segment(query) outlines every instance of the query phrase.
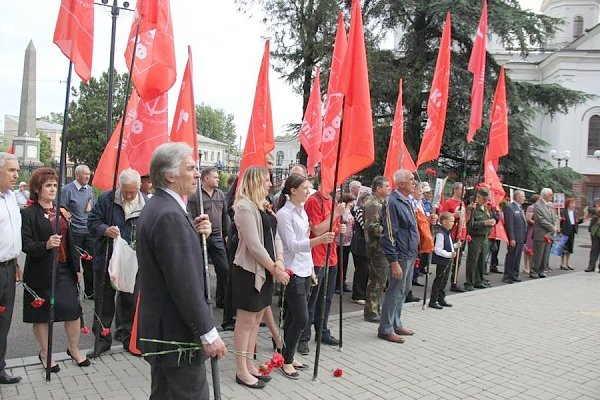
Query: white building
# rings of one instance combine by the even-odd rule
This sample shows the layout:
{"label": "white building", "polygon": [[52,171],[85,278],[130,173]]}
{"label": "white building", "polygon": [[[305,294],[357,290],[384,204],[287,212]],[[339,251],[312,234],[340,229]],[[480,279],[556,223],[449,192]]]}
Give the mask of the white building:
{"label": "white building", "polygon": [[212,139],[202,135],[197,135],[197,143],[199,152],[201,155],[201,167],[214,166],[228,166],[237,162],[237,157],[234,159],[230,156],[229,151],[230,146],[225,143]]}
{"label": "white building", "polygon": [[300,143],[297,135],[288,135],[284,136],[275,136],[275,147],[273,151],[273,155],[275,159],[275,168],[288,169],[292,166],[299,163],[299,159]]}
{"label": "white building", "polygon": [[538,49],[525,58],[516,53],[491,45],[489,50],[500,64],[504,65],[510,78],[519,81],[548,84],[558,84],[566,88],[580,91],[599,96],[570,109],[567,114],[556,114],[553,118],[548,115],[539,114],[530,128],[533,134],[549,143],[546,159],[556,165],[567,165],[586,177],[583,182],[575,183],[573,188],[578,190],[590,201],[596,197],[600,197],[600,157],[595,157],[594,152],[600,149],[600,0],[544,0],[540,9],[541,13],[564,20],[564,24],[554,37],[548,40],[544,49]]}
{"label": "white building", "polygon": [[[49,137],[51,145],[51,161],[60,162],[60,153],[62,130],[62,125],[38,119],[36,121],[36,128],[38,132],[42,132]],[[19,116],[5,115],[4,118],[4,137],[7,143],[12,143],[13,137],[17,135]]]}

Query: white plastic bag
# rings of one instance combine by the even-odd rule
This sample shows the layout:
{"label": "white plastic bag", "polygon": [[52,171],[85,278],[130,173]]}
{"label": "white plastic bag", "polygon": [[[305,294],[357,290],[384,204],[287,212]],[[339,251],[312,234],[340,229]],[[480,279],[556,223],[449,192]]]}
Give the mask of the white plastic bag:
{"label": "white plastic bag", "polygon": [[138,268],[136,253],[122,237],[120,236],[113,240],[113,250],[108,269],[111,282],[116,289],[123,292],[133,293],[135,285]]}

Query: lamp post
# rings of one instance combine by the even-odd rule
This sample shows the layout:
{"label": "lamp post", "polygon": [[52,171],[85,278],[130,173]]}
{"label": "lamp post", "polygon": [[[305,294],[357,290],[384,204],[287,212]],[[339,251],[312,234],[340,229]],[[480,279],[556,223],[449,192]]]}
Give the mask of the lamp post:
{"label": "lamp post", "polygon": [[558,168],[562,167],[561,166],[561,162],[565,160],[565,167],[568,167],[568,162],[571,156],[571,154],[569,150],[565,150],[562,154],[562,156],[559,156],[558,152],[553,149],[549,151],[549,156],[550,154],[551,158],[557,161]]}
{"label": "lamp post", "polygon": [[595,150],[593,154],[593,155],[596,159],[600,160],[600,150]]}

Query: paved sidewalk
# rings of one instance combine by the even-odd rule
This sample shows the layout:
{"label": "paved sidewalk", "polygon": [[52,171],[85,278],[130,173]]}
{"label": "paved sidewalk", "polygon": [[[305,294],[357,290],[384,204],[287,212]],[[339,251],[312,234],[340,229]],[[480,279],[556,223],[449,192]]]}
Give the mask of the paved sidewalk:
{"label": "paved sidewalk", "polygon": [[[575,272],[570,274],[451,296],[454,308],[441,310],[428,309],[412,304],[406,305],[403,321],[418,333],[403,344],[392,344],[376,338],[376,325],[362,321],[361,313],[349,313],[344,316],[344,351],[326,346],[322,348],[319,380],[312,382],[312,372],[301,372],[301,381],[290,381],[274,370],[272,381],[265,390],[249,390],[235,384],[233,357],[220,361],[221,386],[224,399],[464,399],[600,399],[600,273]],[[48,385],[36,357],[9,360],[10,372],[25,378],[19,385],[0,385],[0,399],[143,399],[149,396],[149,366],[143,360],[118,351],[116,346],[115,351],[100,358],[97,363],[87,368],[79,368],[69,360],[59,362],[61,370]],[[270,355],[268,333],[261,331],[260,350]],[[314,343],[311,342],[311,355],[301,360],[314,365]],[[336,379],[332,373],[333,368],[343,368],[344,376]],[[227,343],[231,343],[231,331],[224,334]],[[330,327],[336,331],[338,322],[333,320]]]}

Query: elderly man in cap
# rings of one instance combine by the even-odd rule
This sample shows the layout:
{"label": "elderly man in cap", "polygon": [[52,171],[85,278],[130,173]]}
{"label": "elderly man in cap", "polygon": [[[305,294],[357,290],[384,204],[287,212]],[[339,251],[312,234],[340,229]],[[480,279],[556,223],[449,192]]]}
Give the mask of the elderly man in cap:
{"label": "elderly man in cap", "polygon": [[27,183],[25,182],[20,182],[18,191],[15,192],[15,196],[18,204],[20,208],[22,208],[26,207],[28,201],[30,196],[30,193],[28,189],[27,191]]}
{"label": "elderly man in cap", "polygon": [[495,216],[490,207],[486,204],[489,197],[489,191],[485,188],[480,188],[477,192],[475,202],[469,205],[467,213],[467,226],[472,239],[468,245],[468,251],[466,263],[466,278],[464,286],[465,290],[471,291],[475,288],[483,289],[490,287],[488,283],[483,280],[483,273],[485,266],[485,258],[488,251],[488,237],[492,228],[496,223]]}

